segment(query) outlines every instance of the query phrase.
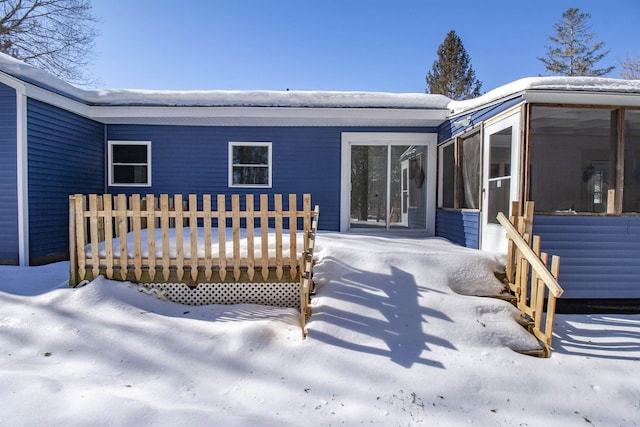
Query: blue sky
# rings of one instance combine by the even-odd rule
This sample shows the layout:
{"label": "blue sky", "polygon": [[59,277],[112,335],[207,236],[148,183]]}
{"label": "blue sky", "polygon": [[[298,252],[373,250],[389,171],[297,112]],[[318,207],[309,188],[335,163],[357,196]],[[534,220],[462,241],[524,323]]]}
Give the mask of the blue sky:
{"label": "blue sky", "polygon": [[[544,67],[537,57],[544,55],[549,36],[565,10],[573,6],[591,14],[591,29],[610,52],[600,66],[617,65],[629,55],[640,58],[640,0],[538,0],[534,2],[515,0],[486,1],[468,0],[450,1],[386,0],[93,0],[94,14],[99,18],[95,65],[92,72],[100,88],[195,90],[223,89],[230,90],[321,90],[407,92],[425,92],[425,76],[436,59],[437,48],[451,29],[461,37],[484,92],[523,77],[545,75]],[[619,77],[619,67],[609,76]]]}

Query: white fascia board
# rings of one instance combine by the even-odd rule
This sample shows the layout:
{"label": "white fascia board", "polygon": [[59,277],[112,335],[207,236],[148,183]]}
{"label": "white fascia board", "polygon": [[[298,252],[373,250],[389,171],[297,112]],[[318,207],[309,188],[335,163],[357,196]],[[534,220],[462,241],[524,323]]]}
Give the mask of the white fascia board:
{"label": "white fascia board", "polygon": [[0,83],[3,83],[15,89],[30,98],[44,102],[78,114],[89,118],[90,109],[85,103],[74,100],[70,98],[50,91],[18,79],[4,73],[0,72]]}
{"label": "white fascia board", "polygon": [[256,125],[260,126],[271,124],[275,126],[284,126],[292,123],[329,126],[334,125],[344,126],[346,124],[360,125],[382,121],[387,125],[396,122],[405,126],[407,122],[415,122],[416,126],[425,126],[425,123],[441,123],[448,115],[448,110],[396,109],[374,108],[315,108],[293,107],[196,107],[162,106],[158,107],[142,106],[91,106],[89,116],[95,120],[108,124],[128,123],[151,124],[159,124],[164,118],[173,123],[183,118],[185,124],[202,124],[208,121],[220,125]]}
{"label": "white fascia board", "polygon": [[600,92],[581,92],[571,91],[573,92],[559,91],[530,90],[524,92],[524,98],[526,102],[533,103],[565,104],[588,105],[617,106],[626,107],[640,107],[640,96],[636,93],[622,93]]}
{"label": "white fascia board", "polygon": [[27,83],[26,86],[26,95],[30,98],[41,101],[88,118],[92,118],[90,115],[90,107],[82,102],[80,102],[39,87],[31,85]]}

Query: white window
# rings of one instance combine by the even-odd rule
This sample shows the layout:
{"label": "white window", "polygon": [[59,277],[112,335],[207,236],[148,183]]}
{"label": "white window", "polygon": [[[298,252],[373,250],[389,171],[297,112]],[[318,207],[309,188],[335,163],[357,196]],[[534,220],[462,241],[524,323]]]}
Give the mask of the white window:
{"label": "white window", "polygon": [[114,186],[151,186],[151,141],[108,141],[108,158],[109,168],[108,173],[109,185]]}
{"label": "white window", "polygon": [[272,173],[271,169],[272,161],[271,142],[229,142],[229,187],[263,187],[270,188],[272,183]]}

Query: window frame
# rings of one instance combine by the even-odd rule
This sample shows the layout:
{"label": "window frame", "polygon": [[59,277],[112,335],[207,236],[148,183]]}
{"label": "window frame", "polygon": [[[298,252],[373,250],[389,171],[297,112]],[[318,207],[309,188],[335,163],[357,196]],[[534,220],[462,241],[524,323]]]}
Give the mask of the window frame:
{"label": "window frame", "polygon": [[[482,211],[483,171],[483,131],[484,127],[476,126],[449,139],[442,143],[438,146],[438,209],[442,209],[472,211],[478,212]],[[478,138],[479,151],[478,177],[479,182],[476,190],[477,204],[475,208],[469,206],[465,192],[465,186],[466,182],[464,170],[465,165],[464,146],[465,142],[477,136]],[[444,194],[445,190],[444,181],[445,167],[445,158],[444,153],[447,148],[453,149],[453,178],[453,185],[450,191],[453,198],[453,206],[444,206],[445,202]]]}
{"label": "window frame", "polygon": [[[131,141],[109,140],[108,143],[108,180],[109,186],[120,187],[151,187],[152,183],[151,179],[152,177],[152,166],[151,145],[151,141]],[[113,161],[113,146],[122,146],[124,145],[130,145],[146,146],[147,159],[147,163],[129,163],[115,164]],[[145,183],[122,183],[114,182],[114,165],[125,166],[141,166],[143,165],[147,167],[147,177]]]}
{"label": "window frame", "polygon": [[[228,146],[228,188],[272,188],[272,159],[273,157],[272,142],[260,141],[253,142],[241,141],[229,141]],[[233,149],[238,146],[261,147],[268,147],[268,162],[266,165],[250,164],[233,164]],[[233,172],[234,166],[267,168],[267,172],[268,182],[265,184],[237,184],[233,182]]]}

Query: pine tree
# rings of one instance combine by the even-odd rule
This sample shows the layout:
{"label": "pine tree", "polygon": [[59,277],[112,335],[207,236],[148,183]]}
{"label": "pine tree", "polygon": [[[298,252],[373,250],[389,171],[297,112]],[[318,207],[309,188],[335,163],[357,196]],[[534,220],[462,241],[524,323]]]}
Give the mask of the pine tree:
{"label": "pine tree", "polygon": [[588,20],[592,17],[589,13],[580,12],[579,8],[570,8],[563,13],[561,21],[554,25],[555,35],[547,37],[554,46],[546,46],[547,52],[545,57],[537,57],[544,64],[547,71],[555,75],[576,76],[603,76],[612,71],[615,67],[611,66],[604,68],[594,68],[610,51],[602,51],[605,42],[592,42],[596,34],[589,32]]}
{"label": "pine tree", "polygon": [[475,72],[470,64],[470,58],[465,49],[461,40],[452,29],[447,35],[443,43],[439,46],[437,51],[438,59],[433,63],[431,71],[428,72],[426,77],[427,89],[427,93],[437,94],[441,94],[455,100],[462,100],[480,96],[481,82],[475,77]]}

